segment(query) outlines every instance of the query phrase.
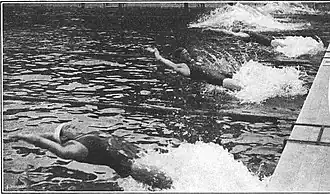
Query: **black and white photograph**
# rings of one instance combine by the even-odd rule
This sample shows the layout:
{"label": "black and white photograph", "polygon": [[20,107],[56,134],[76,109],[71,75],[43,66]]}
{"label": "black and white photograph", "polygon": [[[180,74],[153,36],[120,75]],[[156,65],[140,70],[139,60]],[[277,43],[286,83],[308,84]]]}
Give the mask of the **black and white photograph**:
{"label": "black and white photograph", "polygon": [[1,193],[61,193],[70,191],[74,193],[141,192],[303,192],[330,191],[330,1],[130,1],[1,1],[1,97]]}

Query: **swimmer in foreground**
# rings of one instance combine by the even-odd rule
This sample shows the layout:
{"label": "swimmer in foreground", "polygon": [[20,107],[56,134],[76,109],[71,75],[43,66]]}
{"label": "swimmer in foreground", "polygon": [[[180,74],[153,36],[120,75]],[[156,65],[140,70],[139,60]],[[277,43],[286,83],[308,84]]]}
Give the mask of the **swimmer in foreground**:
{"label": "swimmer in foreground", "polygon": [[170,188],[172,184],[172,180],[163,173],[154,167],[135,163],[134,159],[139,157],[138,154],[143,150],[135,145],[125,141],[119,137],[103,134],[100,132],[95,131],[84,134],[79,133],[79,129],[70,123],[63,123],[58,126],[53,134],[43,134],[39,135],[29,134],[21,134],[10,137],[12,141],[22,140],[39,147],[47,149],[59,157],[66,159],[71,159],[80,162],[101,165],[106,165],[115,170],[117,174],[123,177],[131,176],[137,181],[142,182],[155,188]]}
{"label": "swimmer in foreground", "polygon": [[268,46],[277,47],[279,46],[282,47],[286,45],[282,43],[279,40],[275,39],[272,37],[268,37],[264,35],[255,32],[249,31],[243,31],[238,28],[234,28],[230,30],[221,29],[209,27],[203,30],[204,31],[208,31],[219,32],[225,34],[230,35],[241,38],[243,40],[247,42],[256,42],[263,45]]}
{"label": "swimmer in foreground", "polygon": [[[154,54],[156,59],[164,64],[182,75],[190,78],[196,80],[205,81],[209,83],[214,85],[218,85],[228,89],[235,90],[241,90],[241,86],[236,80],[232,79],[232,75],[228,73],[224,73],[224,72],[217,69],[211,68],[206,65],[203,65],[191,58],[189,52],[185,48],[179,47],[181,48],[176,49],[173,55],[180,63],[175,63],[161,56],[157,48],[147,48],[146,50]],[[228,63],[224,58],[220,60],[223,63]]]}

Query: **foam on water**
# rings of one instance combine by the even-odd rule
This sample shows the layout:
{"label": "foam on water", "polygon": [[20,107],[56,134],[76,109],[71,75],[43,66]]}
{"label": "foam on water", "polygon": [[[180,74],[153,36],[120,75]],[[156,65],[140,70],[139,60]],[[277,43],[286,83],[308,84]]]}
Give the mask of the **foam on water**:
{"label": "foam on water", "polygon": [[[214,10],[208,15],[206,15],[201,18],[195,23],[190,24],[190,27],[202,28],[207,27],[220,28],[229,29],[232,27],[241,27],[245,29],[259,31],[267,31],[286,30],[299,29],[307,25],[305,24],[300,24],[282,23],[278,21],[271,15],[267,13],[261,11],[248,5],[243,5],[239,3],[233,6],[225,6]],[[240,26],[237,26],[237,23],[240,23]]]}
{"label": "foam on water", "polygon": [[240,91],[235,93],[236,97],[241,100],[242,103],[260,103],[270,98],[279,97],[290,97],[298,95],[302,95],[306,94],[308,90],[303,84],[303,80],[299,79],[302,75],[301,71],[300,71],[294,67],[275,68],[275,67],[266,66],[260,63],[251,60],[243,65],[238,72],[234,74],[233,78],[239,81],[244,88]]}
{"label": "foam on water", "polygon": [[[258,179],[257,175],[253,175],[241,162],[234,160],[234,157],[229,152],[219,145],[212,143],[195,142],[195,144],[183,143],[177,148],[169,148],[169,153],[163,153],[151,152],[136,161],[138,163],[155,166],[159,169],[167,174],[173,181],[172,188],[166,191],[183,191],[187,192],[191,191],[196,192],[232,192],[239,191],[243,192],[250,191],[264,191],[266,184]],[[133,179],[127,179],[120,184],[125,186],[124,190],[139,190],[148,189],[140,184],[134,183]]]}
{"label": "foam on water", "polygon": [[129,177],[122,179],[118,179],[118,185],[123,188],[124,188],[125,191],[148,191],[150,188],[151,187],[142,183],[138,182],[135,180],[130,176]]}
{"label": "foam on water", "polygon": [[[228,61],[219,60],[218,57],[209,52],[205,51],[206,55],[201,55],[203,64],[207,64],[214,69],[220,69],[226,72],[234,72],[233,79],[237,80],[242,85],[243,89],[238,92],[228,91],[244,103],[261,103],[270,98],[279,97],[290,97],[307,94],[308,89],[304,86],[304,82],[301,79],[305,74],[295,67],[291,67],[277,68],[265,65],[261,63],[251,60],[245,63],[240,67],[232,56],[226,57]],[[212,93],[215,91],[226,92],[227,90],[222,87],[208,84],[203,88],[203,92]],[[304,48],[312,50],[303,53],[306,54],[312,54],[319,51],[322,46],[316,48],[318,49],[311,49],[311,46],[305,46],[302,43],[302,48],[297,48],[297,53]],[[294,44],[294,41],[288,41],[288,45]],[[209,55],[213,60],[205,60]],[[286,52],[289,53],[290,49]]]}
{"label": "foam on water", "polygon": [[318,13],[317,11],[312,8],[311,8],[306,5],[301,4],[303,3],[293,2],[269,2],[265,5],[257,8],[257,9],[265,13],[287,14],[313,14]]}
{"label": "foam on water", "polygon": [[289,36],[282,39],[276,39],[276,41],[281,43],[283,45],[275,47],[275,50],[289,57],[297,57],[299,56],[308,54],[309,55],[314,55],[325,50],[324,44],[323,43],[320,39],[316,40],[310,37],[294,36]]}

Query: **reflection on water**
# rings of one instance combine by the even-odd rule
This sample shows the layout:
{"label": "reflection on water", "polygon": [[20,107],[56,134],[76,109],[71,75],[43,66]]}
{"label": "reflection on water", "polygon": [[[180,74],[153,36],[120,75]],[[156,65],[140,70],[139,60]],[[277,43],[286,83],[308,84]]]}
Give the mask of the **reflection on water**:
{"label": "reflection on water", "polygon": [[[288,116],[297,117],[305,96],[269,99],[262,104],[241,104],[240,100],[225,90],[205,92],[209,85],[184,78],[154,61],[152,57],[142,50],[147,46],[157,46],[166,57],[178,46],[185,46],[192,49],[207,50],[211,53],[226,51],[239,62],[249,59],[266,60],[278,55],[270,49],[253,43],[246,43],[231,37],[222,37],[187,28],[186,24],[197,18],[197,13],[191,11],[189,20],[174,14],[148,18],[146,15],[118,17],[112,10],[65,8],[47,7],[37,8],[4,6],[4,46],[3,89],[6,97],[3,104],[4,160],[4,185],[6,190],[142,190],[149,189],[129,178],[118,178],[110,167],[86,164],[61,159],[49,152],[21,142],[7,142],[8,135],[20,133],[34,133],[51,132],[60,123],[74,120],[83,132],[96,130],[120,136],[148,150],[157,152],[140,159],[163,168],[176,179],[176,190],[195,189],[187,186],[187,182],[198,181],[201,190],[210,190],[233,191],[242,190],[241,185],[256,185],[263,184],[257,178],[269,177],[274,170],[281,153],[283,139],[290,134],[290,120],[282,119]],[[299,70],[308,74],[302,79],[306,88],[311,85],[319,64],[302,64]],[[165,112],[156,108],[148,110],[106,106],[111,104],[137,106],[156,106],[169,110]],[[322,39],[327,38],[324,33],[327,29],[326,24],[310,21],[306,16],[306,22],[311,22],[319,30],[317,35]],[[275,114],[278,118],[247,116],[239,115],[248,111],[262,115]],[[13,100],[9,96],[24,97],[36,97],[43,100],[39,101]],[[216,183],[220,177],[225,178],[221,183],[228,187],[206,187],[209,182]],[[205,179],[192,173],[203,166],[199,174],[211,172],[215,173]],[[199,159],[191,160],[193,156],[201,154],[201,150],[207,151]],[[226,114],[225,111],[240,110],[237,114]],[[64,102],[51,102],[47,99],[67,100]],[[231,173],[237,173],[230,181],[226,179]],[[86,102],[86,104],[75,104],[68,101]],[[188,161],[195,161],[194,165],[186,166]],[[161,15],[162,9],[152,9],[156,12]],[[179,108],[184,111],[173,111],[169,108]],[[216,164],[220,159],[223,167]],[[242,179],[248,174],[250,178]],[[300,32],[292,31],[293,35]],[[167,12],[177,12],[173,9]],[[238,185],[232,183],[238,180]],[[161,164],[156,163],[163,160]]]}

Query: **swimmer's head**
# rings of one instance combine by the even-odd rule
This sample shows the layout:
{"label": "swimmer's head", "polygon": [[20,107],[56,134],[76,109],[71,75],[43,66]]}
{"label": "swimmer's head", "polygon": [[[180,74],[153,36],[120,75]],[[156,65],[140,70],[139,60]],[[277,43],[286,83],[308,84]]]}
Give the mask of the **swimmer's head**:
{"label": "swimmer's head", "polygon": [[181,62],[191,62],[192,60],[192,59],[188,51],[186,51],[188,50],[182,47],[179,47],[179,48],[175,50],[173,54],[174,58],[180,61]]}
{"label": "swimmer's head", "polygon": [[240,32],[241,29],[237,27],[233,27],[231,30],[231,31],[236,33]]}
{"label": "swimmer's head", "polygon": [[61,124],[55,129],[54,134],[54,138],[56,141],[57,142],[61,144],[66,142],[70,140],[72,140],[79,135],[78,130],[73,124],[69,123],[64,123],[62,124]]}
{"label": "swimmer's head", "polygon": [[235,20],[234,22],[233,20],[232,26],[233,28],[238,29],[243,29],[247,27],[247,26],[244,22],[239,20]]}

